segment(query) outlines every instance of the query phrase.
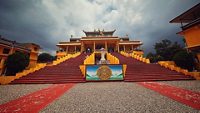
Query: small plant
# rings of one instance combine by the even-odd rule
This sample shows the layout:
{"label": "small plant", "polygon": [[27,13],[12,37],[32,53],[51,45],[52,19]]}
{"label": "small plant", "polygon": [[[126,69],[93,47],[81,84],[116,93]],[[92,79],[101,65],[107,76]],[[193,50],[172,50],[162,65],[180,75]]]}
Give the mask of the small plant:
{"label": "small plant", "polygon": [[48,53],[41,53],[38,57],[38,62],[44,63],[51,62],[55,59],[53,56]]}

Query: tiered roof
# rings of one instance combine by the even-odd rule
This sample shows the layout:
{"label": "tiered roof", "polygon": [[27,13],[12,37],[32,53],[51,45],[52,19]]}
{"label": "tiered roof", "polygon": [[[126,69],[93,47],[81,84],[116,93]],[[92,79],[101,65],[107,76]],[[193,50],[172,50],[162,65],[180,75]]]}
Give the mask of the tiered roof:
{"label": "tiered roof", "polygon": [[83,29],[84,34],[85,32],[86,37],[92,37],[90,36],[95,37],[96,37],[99,36],[97,37],[102,36],[113,36],[113,33],[117,30],[110,31],[106,31],[102,30],[102,31],[98,29],[99,30],[89,31],[84,31]]}

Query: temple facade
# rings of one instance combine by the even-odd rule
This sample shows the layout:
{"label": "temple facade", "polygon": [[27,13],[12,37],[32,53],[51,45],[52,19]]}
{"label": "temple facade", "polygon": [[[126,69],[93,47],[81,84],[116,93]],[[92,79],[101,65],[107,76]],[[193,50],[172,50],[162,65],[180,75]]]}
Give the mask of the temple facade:
{"label": "temple facade", "polygon": [[56,54],[58,58],[63,56],[69,53],[84,52],[89,53],[93,52],[97,52],[102,48],[109,52],[118,52],[120,51],[131,52],[134,50],[138,49],[142,44],[142,42],[140,41],[130,41],[128,35],[124,37],[115,36],[113,35],[116,30],[109,31],[99,30],[90,31],[86,31],[82,30],[85,34],[85,36],[80,38],[75,38],[71,37],[69,42],[60,42],[56,45],[59,49]]}

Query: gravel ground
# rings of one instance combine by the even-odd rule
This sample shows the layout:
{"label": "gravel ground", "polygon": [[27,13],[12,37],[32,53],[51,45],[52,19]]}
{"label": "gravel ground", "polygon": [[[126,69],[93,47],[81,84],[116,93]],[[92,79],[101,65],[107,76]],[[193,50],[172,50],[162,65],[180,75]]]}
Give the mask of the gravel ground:
{"label": "gravel ground", "polygon": [[11,100],[13,100],[25,95],[36,91],[47,87],[51,84],[35,84],[31,85],[27,84],[21,84],[19,85],[0,85],[0,104],[6,103],[7,102]]}
{"label": "gravel ground", "polygon": [[186,89],[194,91],[200,92],[200,80],[187,80],[185,81],[165,81],[161,82],[164,83],[174,86]]}
{"label": "gravel ground", "polygon": [[200,113],[200,111],[194,109],[161,95],[151,90],[145,88],[135,83],[119,82],[102,82],[100,83],[84,83],[78,84],[71,89],[58,99],[42,110],[41,113],[88,113],[92,112],[105,113],[160,113]]}

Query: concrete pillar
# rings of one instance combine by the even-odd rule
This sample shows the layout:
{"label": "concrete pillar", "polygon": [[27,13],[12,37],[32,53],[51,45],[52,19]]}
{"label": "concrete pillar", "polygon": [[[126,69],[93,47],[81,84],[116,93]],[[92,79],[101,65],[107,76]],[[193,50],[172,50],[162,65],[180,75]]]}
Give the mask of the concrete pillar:
{"label": "concrete pillar", "polygon": [[76,45],[74,49],[75,51],[76,54]]}
{"label": "concrete pillar", "polygon": [[117,43],[117,50],[119,53],[119,43]]}
{"label": "concrete pillar", "polygon": [[105,41],[105,50],[107,50],[107,41]]}
{"label": "concrete pillar", "polygon": [[84,50],[84,45],[81,41],[81,52],[85,51]]}
{"label": "concrete pillar", "polygon": [[94,40],[93,51],[95,52],[96,45]]}
{"label": "concrete pillar", "polygon": [[133,49],[133,45],[131,45],[132,49],[133,52],[134,47]]}
{"label": "concrete pillar", "polygon": [[68,45],[66,48],[66,54],[68,54]]}

